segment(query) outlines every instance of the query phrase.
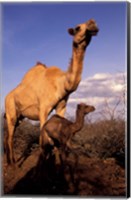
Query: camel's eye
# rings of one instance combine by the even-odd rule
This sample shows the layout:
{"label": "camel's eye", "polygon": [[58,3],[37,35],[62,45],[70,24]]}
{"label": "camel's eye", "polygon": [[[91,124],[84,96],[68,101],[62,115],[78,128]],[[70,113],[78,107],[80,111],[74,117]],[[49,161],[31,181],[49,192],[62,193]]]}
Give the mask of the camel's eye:
{"label": "camel's eye", "polygon": [[77,32],[80,30],[80,26],[77,26],[75,29],[76,33]]}

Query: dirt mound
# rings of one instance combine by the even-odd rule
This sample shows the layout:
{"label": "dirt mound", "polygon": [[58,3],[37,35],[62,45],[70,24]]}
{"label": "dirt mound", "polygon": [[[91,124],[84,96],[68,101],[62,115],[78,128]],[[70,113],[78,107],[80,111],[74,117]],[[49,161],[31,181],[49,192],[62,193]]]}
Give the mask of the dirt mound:
{"label": "dirt mound", "polygon": [[100,196],[125,196],[125,170],[115,163],[115,159],[108,159],[104,160],[96,158],[88,158],[84,156],[79,156],[76,165],[76,161],[71,154],[66,161],[61,165],[55,165],[55,159],[52,155],[49,159],[45,161],[42,156],[39,149],[35,150],[26,160],[21,167],[18,166],[14,168],[4,166],[4,194],[8,194],[23,195],[27,194],[30,195],[66,195],[95,196],[93,195]]}
{"label": "dirt mound", "polygon": [[[60,164],[55,164],[55,159],[54,155],[51,156],[45,161],[41,152],[38,144],[39,132],[39,126],[33,126],[27,122],[23,122],[23,125],[21,124],[16,131],[14,139],[15,153],[17,160],[17,165],[14,167],[7,166],[5,155],[3,153],[3,182],[3,194],[6,195],[54,195],[59,195],[88,196],[124,196],[124,198],[126,194],[125,171],[124,164],[122,164],[114,157],[115,153],[121,153],[121,149],[124,149],[124,139],[121,128],[121,134],[112,133],[110,138],[110,134],[103,132],[99,134],[99,128],[95,126],[91,127],[93,125],[84,128],[81,133],[79,133],[73,140],[78,147],[77,149],[70,152],[67,158]],[[121,157],[123,163],[124,163],[124,157]],[[117,140],[117,145],[113,146],[116,142]]]}

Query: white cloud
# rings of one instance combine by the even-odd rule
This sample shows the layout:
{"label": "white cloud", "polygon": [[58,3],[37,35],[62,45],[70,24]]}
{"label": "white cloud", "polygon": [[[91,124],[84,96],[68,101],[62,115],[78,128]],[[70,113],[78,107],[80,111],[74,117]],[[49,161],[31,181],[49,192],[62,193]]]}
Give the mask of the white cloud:
{"label": "white cloud", "polygon": [[114,85],[114,87],[112,88],[115,92],[119,92],[120,90],[120,93],[123,89],[123,85],[119,84],[118,85]]}
{"label": "white cloud", "polygon": [[108,73],[104,73],[98,74],[98,73],[94,75],[93,78],[95,80],[101,80],[108,79],[111,75]]}
{"label": "white cloud", "polygon": [[[69,101],[68,99],[67,112],[68,114],[72,115],[73,108],[74,109],[76,109],[76,105],[81,102],[95,106],[97,111],[98,111],[102,110],[105,105],[105,100],[108,102],[109,106],[113,108],[117,103],[123,94],[124,87],[126,83],[126,74],[121,72],[121,73],[110,74],[108,73],[98,73],[91,77],[86,78],[85,80],[82,80],[79,86],[76,91],[72,94],[70,96]],[[123,102],[121,102],[121,106],[123,106]],[[119,103],[119,107],[120,109],[120,105]],[[125,76],[125,80],[124,78]]]}

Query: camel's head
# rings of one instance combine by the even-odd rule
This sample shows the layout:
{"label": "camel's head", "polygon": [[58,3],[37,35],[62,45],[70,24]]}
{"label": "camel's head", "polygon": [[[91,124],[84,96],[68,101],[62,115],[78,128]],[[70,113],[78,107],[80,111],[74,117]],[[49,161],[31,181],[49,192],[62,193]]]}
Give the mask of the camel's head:
{"label": "camel's head", "polygon": [[85,47],[88,45],[91,39],[91,37],[97,35],[97,34],[99,30],[96,23],[94,19],[91,19],[86,22],[82,24],[77,25],[76,28],[72,28],[68,29],[69,34],[73,36],[74,36],[74,44],[77,48],[80,44],[81,45]]}
{"label": "camel's head", "polygon": [[94,111],[95,109],[95,107],[90,105],[87,105],[83,103],[79,103],[81,104],[78,104],[77,109],[80,110],[85,114],[87,114]]}

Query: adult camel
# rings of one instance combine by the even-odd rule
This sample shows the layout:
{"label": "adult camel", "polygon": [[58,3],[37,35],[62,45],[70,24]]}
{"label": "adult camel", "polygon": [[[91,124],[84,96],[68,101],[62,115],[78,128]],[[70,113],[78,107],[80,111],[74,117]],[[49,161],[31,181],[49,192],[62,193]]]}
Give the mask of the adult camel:
{"label": "adult camel", "polygon": [[[61,115],[59,116],[64,116],[65,111],[68,98],[71,93],[76,90],[80,81],[83,68],[83,62],[85,54],[86,48],[89,44],[91,40],[92,36],[96,35],[98,31],[98,28],[95,20],[91,19],[86,22],[78,25],[77,24],[76,28],[72,28],[68,29],[69,34],[73,36],[73,46],[72,57],[71,62],[67,70],[68,71],[63,71],[59,68],[55,66],[50,67],[46,67],[44,64],[38,63],[26,73],[22,80],[20,84],[6,96],[5,103],[5,109],[7,121],[8,130],[6,150],[7,150],[7,160],[9,164],[15,163],[13,148],[13,136],[16,126],[18,123],[19,118],[26,117],[32,120],[40,120],[40,130],[46,121],[49,114],[53,109],[56,109],[56,114]],[[44,140],[45,144],[51,142],[46,132],[44,134]],[[40,137],[40,144],[41,142],[41,135]]]}

